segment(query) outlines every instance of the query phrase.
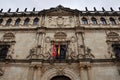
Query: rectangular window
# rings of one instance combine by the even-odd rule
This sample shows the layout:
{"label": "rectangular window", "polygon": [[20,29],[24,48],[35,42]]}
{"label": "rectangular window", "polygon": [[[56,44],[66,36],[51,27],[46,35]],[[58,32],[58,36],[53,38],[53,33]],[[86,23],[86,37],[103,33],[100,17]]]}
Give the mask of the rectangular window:
{"label": "rectangular window", "polygon": [[113,51],[115,54],[116,58],[120,58],[120,44],[112,44]]}
{"label": "rectangular window", "polygon": [[58,60],[62,60],[66,59],[67,46],[68,45],[58,45],[60,44],[56,45],[57,53],[56,59]]}
{"label": "rectangular window", "polygon": [[10,46],[11,45],[0,45],[0,59],[5,59],[7,56]]}

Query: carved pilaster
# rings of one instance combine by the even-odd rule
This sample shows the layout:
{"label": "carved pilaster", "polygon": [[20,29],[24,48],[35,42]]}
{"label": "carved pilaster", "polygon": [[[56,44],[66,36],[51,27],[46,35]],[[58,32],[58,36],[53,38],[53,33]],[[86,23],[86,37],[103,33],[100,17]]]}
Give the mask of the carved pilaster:
{"label": "carved pilaster", "polygon": [[21,18],[20,25],[21,27],[24,23],[25,18]]}
{"label": "carved pilaster", "polygon": [[119,24],[118,17],[116,15],[115,20],[116,24],[118,25]]}
{"label": "carved pilaster", "polygon": [[14,26],[15,22],[15,20],[17,19],[13,18],[11,24],[12,28]]}
{"label": "carved pilaster", "polygon": [[81,80],[85,80],[85,78],[84,67],[80,67],[80,70]]}
{"label": "carved pilaster", "polygon": [[42,66],[40,66],[42,65],[38,66],[37,75],[37,80],[41,80],[42,70]]}
{"label": "carved pilaster", "polygon": [[88,25],[89,23],[91,27],[92,25],[91,16],[90,18],[88,15]]}
{"label": "carved pilaster", "polygon": [[33,24],[33,18],[30,18],[29,26],[31,27]]}
{"label": "carved pilaster", "polygon": [[92,77],[92,75],[91,66],[89,62],[80,62],[80,71],[81,79],[84,80],[93,80]]}
{"label": "carved pilaster", "polygon": [[34,66],[30,66],[28,76],[28,80],[33,80],[34,76]]}
{"label": "carved pilaster", "polygon": [[91,66],[89,66],[87,67],[88,71],[88,78],[89,80],[93,80],[92,77]]}

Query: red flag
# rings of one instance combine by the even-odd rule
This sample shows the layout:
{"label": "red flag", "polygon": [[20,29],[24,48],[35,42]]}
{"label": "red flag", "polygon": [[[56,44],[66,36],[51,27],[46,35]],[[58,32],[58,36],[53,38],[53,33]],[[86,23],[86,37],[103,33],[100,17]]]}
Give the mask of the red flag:
{"label": "red flag", "polygon": [[57,52],[55,44],[53,46],[53,57],[56,58],[57,54]]}

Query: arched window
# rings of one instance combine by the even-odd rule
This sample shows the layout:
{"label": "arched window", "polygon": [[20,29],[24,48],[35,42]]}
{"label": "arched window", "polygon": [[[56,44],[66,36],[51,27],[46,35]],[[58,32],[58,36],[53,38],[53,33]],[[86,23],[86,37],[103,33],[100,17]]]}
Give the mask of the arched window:
{"label": "arched window", "polygon": [[0,27],[3,21],[3,19],[0,19]]}
{"label": "arched window", "polygon": [[103,18],[100,19],[102,24],[104,25],[107,24],[106,20]]}
{"label": "arched window", "polygon": [[82,24],[88,24],[88,22],[86,18],[82,18]]}
{"label": "arched window", "polygon": [[91,18],[93,24],[97,24],[97,22],[96,18],[92,17],[94,18]]}
{"label": "arched window", "polygon": [[8,19],[6,23],[6,26],[10,26],[10,25],[12,21],[12,19]]}
{"label": "arched window", "polygon": [[113,25],[117,24],[116,23],[114,18],[110,18],[110,23]]}
{"label": "arched window", "polygon": [[39,22],[39,18],[35,18],[33,22],[33,25],[38,25]]}
{"label": "arched window", "polygon": [[24,25],[28,26],[29,24],[30,19],[28,18],[26,18],[24,22]]}
{"label": "arched window", "polygon": [[22,19],[18,18],[15,23],[15,26],[19,26],[21,20]]}

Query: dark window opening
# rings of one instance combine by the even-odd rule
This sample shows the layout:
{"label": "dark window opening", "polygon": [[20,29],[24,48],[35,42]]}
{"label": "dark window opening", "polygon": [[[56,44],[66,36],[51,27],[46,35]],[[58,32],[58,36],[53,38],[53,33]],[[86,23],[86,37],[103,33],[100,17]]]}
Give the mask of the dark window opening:
{"label": "dark window opening", "polygon": [[72,80],[70,78],[63,75],[64,76],[56,76],[49,80]]}
{"label": "dark window opening", "polygon": [[57,51],[56,49],[57,53],[56,59],[58,60],[62,60],[66,59],[67,46],[68,45],[59,45],[61,46],[57,45],[56,46]]}
{"label": "dark window opening", "polygon": [[115,25],[116,24],[115,19],[111,18],[110,17],[110,21],[112,25]]}
{"label": "dark window opening", "polygon": [[0,59],[5,59],[7,56],[8,50],[9,52],[10,45],[0,45]]}
{"label": "dark window opening", "polygon": [[36,17],[33,22],[33,25],[38,25],[39,21],[38,17],[37,19]]}
{"label": "dark window opening", "polygon": [[6,23],[6,26],[10,26],[10,25],[12,21],[12,19],[8,19]]}
{"label": "dark window opening", "polygon": [[93,24],[97,24],[97,22],[96,18],[91,18]]}
{"label": "dark window opening", "polygon": [[15,26],[19,26],[21,19],[18,18],[15,23]]}
{"label": "dark window opening", "polygon": [[106,20],[103,18],[101,18],[101,22],[103,25],[107,24]]}
{"label": "dark window opening", "polygon": [[26,18],[24,22],[24,25],[28,26],[29,24],[30,19],[28,18]]}
{"label": "dark window opening", "polygon": [[115,54],[116,58],[120,58],[120,44],[112,44],[113,50],[113,51]]}
{"label": "dark window opening", "polygon": [[82,18],[82,24],[88,24],[88,22],[86,18]]}
{"label": "dark window opening", "polygon": [[3,19],[0,19],[0,27],[3,21]]}

